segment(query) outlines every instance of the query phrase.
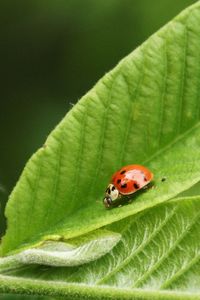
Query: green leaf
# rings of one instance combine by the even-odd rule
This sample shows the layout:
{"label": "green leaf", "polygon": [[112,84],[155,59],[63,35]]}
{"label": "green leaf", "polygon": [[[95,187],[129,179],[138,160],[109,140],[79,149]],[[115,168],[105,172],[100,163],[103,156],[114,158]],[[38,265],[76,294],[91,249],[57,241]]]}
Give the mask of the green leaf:
{"label": "green leaf", "polygon": [[122,238],[110,253],[93,262],[77,267],[54,268],[45,266],[30,266],[4,272],[0,277],[0,291],[5,292],[9,292],[12,288],[18,293],[25,292],[29,294],[36,294],[65,296],[65,299],[109,299],[195,299],[200,299],[200,232],[199,228],[200,224],[200,197],[193,197],[174,200],[144,211],[136,216],[131,216],[105,227],[109,230],[114,230],[121,234]]}
{"label": "green leaf", "polygon": [[56,299],[51,297],[37,296],[21,295],[11,294],[3,294],[5,295],[1,295],[1,300],[54,300]]}
{"label": "green leaf", "polygon": [[84,264],[97,259],[109,252],[119,241],[121,237],[121,235],[117,233],[106,230],[97,230],[88,234],[75,239],[67,241],[69,242],[52,240],[46,241],[34,248],[28,249],[14,255],[8,256],[0,260],[0,270],[6,269],[7,270],[11,268],[18,267],[23,264],[37,264],[53,266],[74,266]]}
{"label": "green leaf", "polygon": [[[115,69],[103,77],[91,91],[87,93],[69,113],[49,136],[44,146],[36,152],[27,164],[21,177],[10,197],[6,210],[6,215],[8,219],[8,228],[2,244],[2,255],[8,255],[28,248],[55,235],[66,239],[78,236],[131,215],[174,197],[190,187],[200,180],[200,153],[199,149],[200,141],[199,103],[200,69],[200,5],[198,1],[196,4],[190,7],[150,38],[141,46],[119,63]],[[107,211],[103,206],[102,201],[105,188],[113,172],[120,167],[130,163],[137,163],[146,165],[155,173],[155,188],[138,196],[131,205]],[[164,182],[160,181],[163,176],[168,179]]]}

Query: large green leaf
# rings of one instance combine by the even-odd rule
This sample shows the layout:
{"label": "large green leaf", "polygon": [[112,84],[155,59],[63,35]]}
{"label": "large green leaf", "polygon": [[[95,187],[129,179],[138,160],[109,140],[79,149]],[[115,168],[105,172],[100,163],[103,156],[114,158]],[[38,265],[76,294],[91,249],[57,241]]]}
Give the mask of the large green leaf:
{"label": "large green leaf", "polygon": [[174,200],[164,204],[155,207],[107,226],[106,228],[120,233],[122,237],[119,243],[113,249],[110,253],[95,261],[78,267],[64,268],[59,267],[55,268],[34,265],[13,270],[5,271],[3,275],[0,275],[0,291],[4,292],[8,292],[12,289],[18,293],[38,294],[63,296],[67,299],[178,299],[200,299],[200,197],[192,197]]}
{"label": "large green leaf", "polygon": [[[200,74],[200,2],[186,10],[149,39],[140,47],[119,63],[117,67],[100,80],[94,88],[79,101],[50,135],[45,144],[30,160],[10,197],[6,210],[8,221],[8,228],[1,246],[1,254],[8,257],[0,259],[0,293],[22,293],[76,298],[103,299],[109,298],[124,299],[200,299],[199,253],[200,249],[199,223],[200,219],[200,196],[189,196],[196,191],[199,195],[198,182],[200,178],[200,123],[199,118]],[[118,168],[129,163],[140,163],[148,166],[155,175],[154,188],[138,195],[130,205],[108,210],[103,207],[102,200],[105,188],[112,173]],[[54,267],[61,264],[49,255],[49,247],[51,252],[60,251],[62,247],[69,252],[78,251],[78,255],[65,253],[65,267]],[[179,198],[166,202],[185,192],[188,198]],[[24,263],[38,263],[34,265],[24,265]],[[111,243],[105,242],[109,236]]]}
{"label": "large green leaf", "polygon": [[[2,244],[2,254],[6,255],[23,249],[54,236],[67,239],[75,237],[138,212],[174,197],[200,180],[200,153],[199,149],[200,141],[199,104],[200,68],[200,4],[198,3],[186,10],[179,16],[150,38],[140,47],[119,63],[117,67],[100,80],[94,88],[79,101],[50,135],[45,144],[29,161],[17,185],[11,195],[6,210],[6,215],[8,219],[8,228]],[[139,196],[131,205],[108,211],[103,207],[101,200],[106,186],[112,173],[121,166],[130,163],[138,163],[147,165],[154,172],[156,189],[151,190]],[[160,182],[163,175],[168,179],[164,182]]]}

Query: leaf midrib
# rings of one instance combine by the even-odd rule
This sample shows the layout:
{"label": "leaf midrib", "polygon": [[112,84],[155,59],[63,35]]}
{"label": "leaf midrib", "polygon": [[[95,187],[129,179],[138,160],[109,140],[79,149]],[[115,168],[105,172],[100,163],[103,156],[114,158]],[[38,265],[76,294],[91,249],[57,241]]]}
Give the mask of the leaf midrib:
{"label": "leaf midrib", "polygon": [[13,276],[5,276],[0,275],[0,293],[11,293],[22,294],[27,293],[31,295],[54,296],[65,297],[65,299],[97,299],[101,300],[105,299],[126,300],[134,300],[132,299],[142,300],[200,300],[200,295],[193,293],[186,293],[174,291],[163,291],[151,290],[133,289],[135,290],[127,289],[116,288],[105,286],[93,286],[82,284],[67,284],[62,281],[55,281],[34,279],[34,280],[23,278],[17,278]]}

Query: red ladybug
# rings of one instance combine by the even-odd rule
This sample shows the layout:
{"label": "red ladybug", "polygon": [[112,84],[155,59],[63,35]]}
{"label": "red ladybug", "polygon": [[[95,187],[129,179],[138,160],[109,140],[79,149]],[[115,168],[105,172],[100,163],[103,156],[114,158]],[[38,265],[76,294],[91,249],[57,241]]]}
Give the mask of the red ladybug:
{"label": "red ladybug", "polygon": [[153,177],[153,173],[145,167],[140,165],[129,165],[121,168],[120,170],[113,174],[111,181],[111,182],[108,186],[105,193],[105,197],[103,200],[103,202],[106,208],[119,205],[120,203],[125,201],[126,202],[131,198],[132,194],[138,191],[139,190],[146,188],[148,184],[152,181]]}

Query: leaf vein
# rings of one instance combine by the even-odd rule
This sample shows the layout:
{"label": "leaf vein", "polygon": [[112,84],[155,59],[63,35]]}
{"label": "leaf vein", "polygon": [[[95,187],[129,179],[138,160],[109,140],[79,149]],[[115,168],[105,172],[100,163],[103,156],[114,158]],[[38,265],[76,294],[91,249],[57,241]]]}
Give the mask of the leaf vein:
{"label": "leaf vein", "polygon": [[133,288],[137,288],[141,286],[147,279],[148,277],[152,275],[152,273],[156,271],[163,261],[169,257],[169,256],[179,244],[183,239],[188,234],[190,229],[195,225],[200,215],[200,212],[199,212],[194,216],[196,217],[192,218],[190,223],[186,227],[184,231],[182,231],[180,235],[176,240],[174,244],[170,246],[169,250],[165,253],[163,255],[146,273],[136,281],[134,282],[132,286]]}
{"label": "leaf vein", "polygon": [[190,269],[199,261],[200,257],[200,252],[198,252],[196,256],[192,259],[183,267],[177,272],[168,280],[163,283],[160,288],[160,289],[164,289],[169,288],[172,284],[173,283],[180,277],[184,275],[184,273]]}
{"label": "leaf vein", "polygon": [[133,252],[131,252],[131,254],[127,256],[127,258],[118,265],[118,266],[108,273],[102,278],[95,283],[97,284],[101,284],[108,280],[111,277],[116,274],[119,270],[123,268],[137,255],[147,246],[152,239],[154,237],[159,233],[166,224],[168,222],[169,222],[174,215],[177,208],[178,207],[174,207],[172,211],[168,214],[158,227],[157,226],[153,232],[152,232],[146,240],[144,238],[144,242]]}

